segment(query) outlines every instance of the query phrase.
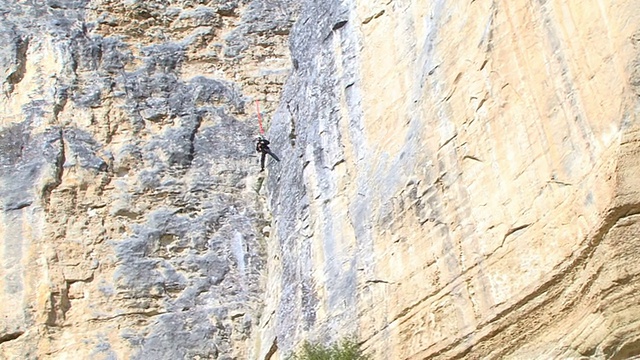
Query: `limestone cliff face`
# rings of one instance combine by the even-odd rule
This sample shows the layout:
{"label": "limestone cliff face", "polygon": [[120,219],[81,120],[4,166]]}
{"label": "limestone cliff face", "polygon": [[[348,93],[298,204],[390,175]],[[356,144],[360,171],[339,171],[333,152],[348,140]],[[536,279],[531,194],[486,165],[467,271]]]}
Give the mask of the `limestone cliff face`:
{"label": "limestone cliff face", "polygon": [[[326,342],[355,334],[374,359],[531,358],[625,358],[640,354],[640,242],[640,127],[638,121],[640,86],[640,0],[598,2],[445,0],[425,1],[322,1],[254,0],[223,1],[50,0],[0,2],[0,294],[0,359],[101,359],[282,359],[303,339]],[[252,144],[257,132],[253,102],[260,98],[265,114],[275,114],[267,135],[283,161],[270,164],[262,191]]]}
{"label": "limestone cliff face", "polygon": [[297,5],[286,1],[170,1],[53,0],[0,2],[0,243],[0,359],[145,359],[246,358],[252,329],[261,315],[261,284],[266,252],[263,229],[269,220],[263,216],[262,202],[253,187],[258,169],[252,139],[257,135],[253,99],[260,99],[267,113],[274,105],[290,65],[286,37],[295,17]]}
{"label": "limestone cliff face", "polygon": [[307,1],[291,34],[293,68],[269,134],[284,158],[282,165],[272,168],[268,177],[269,203],[274,219],[269,266],[268,298],[260,330],[263,338],[261,353],[268,358],[277,346],[282,355],[303,339],[330,341],[353,333],[375,359],[470,358],[624,358],[640,354],[640,261],[640,157],[638,115],[640,1],[587,2],[531,1],[355,1]]}

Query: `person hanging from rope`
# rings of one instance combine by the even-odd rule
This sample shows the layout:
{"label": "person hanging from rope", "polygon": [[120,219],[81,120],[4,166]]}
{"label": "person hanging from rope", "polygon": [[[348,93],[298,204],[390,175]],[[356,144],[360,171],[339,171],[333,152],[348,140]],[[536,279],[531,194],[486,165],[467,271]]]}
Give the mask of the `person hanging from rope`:
{"label": "person hanging from rope", "polygon": [[262,126],[262,119],[259,107],[259,103],[256,99],[256,109],[258,120],[259,130],[261,135],[258,137],[256,145],[256,151],[262,154],[260,160],[261,168],[260,172],[264,171],[265,159],[267,154],[277,161],[281,160],[270,150],[269,146],[270,142],[264,137],[264,130]]}
{"label": "person hanging from rope", "polygon": [[281,160],[270,150],[269,146],[270,142],[265,138],[263,136],[259,136],[257,140],[256,147],[256,151],[260,153],[261,153],[260,163],[261,167],[261,172],[264,171],[265,159],[267,154],[269,154],[274,160],[279,161]]}

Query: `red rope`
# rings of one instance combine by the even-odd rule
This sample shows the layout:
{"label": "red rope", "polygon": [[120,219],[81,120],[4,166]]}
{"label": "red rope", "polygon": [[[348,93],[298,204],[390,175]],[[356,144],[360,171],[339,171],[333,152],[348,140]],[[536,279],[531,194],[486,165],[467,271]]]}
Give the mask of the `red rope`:
{"label": "red rope", "polygon": [[256,100],[256,108],[258,120],[260,134],[264,135],[264,132],[262,124],[262,118],[260,112],[259,106],[259,102],[260,101]]}

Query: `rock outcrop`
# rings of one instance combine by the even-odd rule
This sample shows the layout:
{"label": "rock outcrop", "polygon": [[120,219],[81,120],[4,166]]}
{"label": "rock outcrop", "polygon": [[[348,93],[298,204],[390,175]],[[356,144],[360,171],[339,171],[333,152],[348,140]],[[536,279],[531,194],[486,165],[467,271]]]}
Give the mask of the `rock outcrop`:
{"label": "rock outcrop", "polygon": [[[295,70],[289,78],[270,135],[287,155],[282,165],[273,169],[267,182],[274,219],[271,250],[280,256],[270,260],[269,300],[261,329],[264,338],[286,353],[303,339],[327,342],[353,334],[363,342],[364,349],[376,359],[533,358],[624,358],[640,354],[639,306],[639,228],[638,45],[638,1],[591,2],[445,1],[424,2],[393,1],[307,2],[290,36]],[[264,344],[261,354],[271,354],[274,349]]]}
{"label": "rock outcrop", "polygon": [[[49,0],[0,2],[0,302],[0,359],[283,359],[303,340],[329,342],[355,335],[374,359],[596,358],[622,359],[640,355],[640,182],[640,102],[640,1],[582,2],[471,0],[400,1],[186,0]],[[253,100],[260,100],[273,149],[283,161],[269,164],[266,176],[259,175],[253,141],[258,131]]]}
{"label": "rock outcrop", "polygon": [[252,329],[261,315],[262,274],[266,258],[263,228],[269,223],[255,187],[257,168],[253,139],[258,134],[253,102],[259,98],[267,112],[274,106],[290,65],[287,47],[287,34],[295,18],[297,4],[284,1],[153,1],[70,1],[8,2],[0,3],[0,111],[0,194],[1,202],[0,245],[0,359],[73,358],[122,359],[246,358]]}

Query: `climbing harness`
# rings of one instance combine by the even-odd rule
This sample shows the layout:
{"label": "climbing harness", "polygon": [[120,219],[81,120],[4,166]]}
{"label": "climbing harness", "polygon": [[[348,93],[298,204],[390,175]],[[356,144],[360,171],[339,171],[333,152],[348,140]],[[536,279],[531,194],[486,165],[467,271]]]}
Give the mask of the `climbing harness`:
{"label": "climbing harness", "polygon": [[256,109],[257,115],[260,134],[259,139],[258,137],[256,145],[256,149],[260,154],[260,160],[261,170],[259,171],[264,171],[265,161],[266,155],[268,154],[275,160],[279,162],[280,161],[279,157],[272,152],[269,148],[270,142],[264,138],[264,131],[262,123],[262,119],[259,106],[259,102],[260,101],[256,100]]}

